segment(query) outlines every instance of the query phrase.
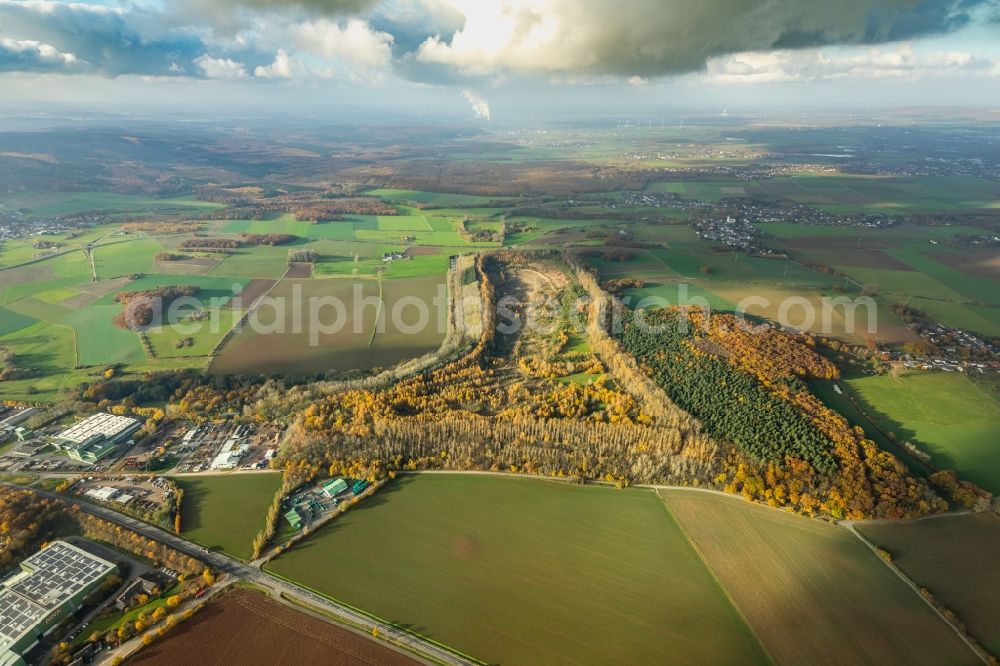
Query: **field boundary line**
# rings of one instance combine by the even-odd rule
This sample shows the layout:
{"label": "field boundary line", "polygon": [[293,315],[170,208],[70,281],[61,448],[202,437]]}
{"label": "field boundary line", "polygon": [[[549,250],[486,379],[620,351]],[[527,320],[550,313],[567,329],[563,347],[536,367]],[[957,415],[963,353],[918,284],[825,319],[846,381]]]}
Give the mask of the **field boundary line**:
{"label": "field boundary line", "polygon": [[379,325],[380,321],[384,315],[384,295],[383,280],[381,276],[378,277],[379,301],[378,309],[376,312],[373,329],[367,345],[369,349],[373,348],[379,329]]}
{"label": "field boundary line", "polygon": [[444,666],[447,662],[436,659],[417,650],[395,639],[391,636],[380,636],[374,637],[361,625],[312,605],[303,600],[278,591],[279,601],[283,601],[297,608],[303,613],[321,616],[323,620],[333,623],[370,640],[386,644],[396,651],[412,658]]}
{"label": "field boundary line", "polygon": [[752,636],[765,656],[771,664],[778,664],[771,654],[744,612],[735,601],[712,567],[704,553],[691,536],[685,526],[669,506],[666,500],[658,490],[652,490],[669,518],[674,522],[690,547],[702,563],[706,571]]}
{"label": "field boundary line", "polygon": [[286,269],[282,276],[276,280],[266,292],[256,299],[243,311],[240,317],[236,318],[229,329],[212,349],[208,355],[209,361],[205,371],[210,372],[211,367],[223,348],[242,327],[256,308],[284,279],[290,267],[286,265]]}
{"label": "field boundary line", "polygon": [[991,655],[968,636],[954,623],[947,618],[941,610],[928,598],[921,592],[921,588],[904,572],[893,562],[880,555],[878,547],[854,527],[854,521],[844,521],[841,525],[851,533],[865,545],[879,561],[880,561],[912,590],[943,622],[956,633],[959,637],[983,663],[989,665],[991,661]]}

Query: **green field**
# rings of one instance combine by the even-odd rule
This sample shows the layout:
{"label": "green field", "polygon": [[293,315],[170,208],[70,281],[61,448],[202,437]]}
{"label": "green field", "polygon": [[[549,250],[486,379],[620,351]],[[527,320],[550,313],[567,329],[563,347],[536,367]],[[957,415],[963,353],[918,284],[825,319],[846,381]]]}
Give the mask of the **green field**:
{"label": "green field", "polygon": [[666,282],[646,281],[642,288],[626,288],[621,292],[621,296],[626,305],[633,308],[646,307],[660,307],[668,304],[673,305],[683,305],[702,306],[706,302],[711,309],[726,310],[732,309],[733,305],[724,298],[696,283],[680,281],[674,282]]}
{"label": "green field", "polygon": [[864,409],[884,431],[894,433],[899,442],[911,441],[930,454],[936,467],[956,470],[960,475],[995,493],[1000,493],[1000,457],[997,453],[996,427],[1000,420],[1000,401],[994,393],[960,373],[928,372],[915,372],[896,377],[884,375],[847,379],[846,383]]}
{"label": "green field", "polygon": [[147,291],[166,286],[195,286],[200,289],[194,297],[207,306],[213,304],[213,299],[216,304],[223,305],[229,302],[235,293],[245,288],[249,282],[248,278],[215,276],[149,274],[128,282],[113,293],[105,295],[97,303],[103,305],[113,304],[115,293]]}
{"label": "green field", "polygon": [[990,513],[948,516],[906,523],[861,523],[857,527],[866,537],[888,551],[897,565],[921,586],[926,588],[943,604],[958,615],[973,636],[995,655],[1000,655],[1000,567],[997,559],[1000,554],[1000,516]]}
{"label": "green field", "polygon": [[12,195],[0,197],[0,202],[14,209],[28,209],[32,215],[43,217],[63,215],[93,211],[126,211],[131,212],[148,211],[171,212],[194,212],[223,207],[219,204],[200,201],[192,198],[170,198],[162,199],[108,192],[37,192]]}
{"label": "green field", "polygon": [[[156,327],[146,331],[146,335],[157,358],[210,356],[217,345],[233,326],[242,313],[228,308],[210,308],[206,319],[194,320],[187,316],[175,325]],[[193,342],[190,346],[178,346],[178,342],[189,339]]]}
{"label": "green field", "polygon": [[434,231],[425,216],[421,215],[401,215],[397,216],[377,216],[377,229],[384,231]]}
{"label": "green field", "polygon": [[139,274],[148,273],[153,270],[154,255],[164,248],[154,239],[140,239],[129,241],[112,243],[98,246],[92,250],[98,278],[103,279]]}
{"label": "green field", "polygon": [[27,327],[38,321],[30,316],[18,313],[4,308],[0,308],[0,339],[4,336]]}
{"label": "green field", "polygon": [[730,497],[682,490],[660,491],[673,513],[777,664],[969,664],[978,662],[976,656],[935,612],[864,544],[845,529]]}
{"label": "green field", "polygon": [[490,197],[471,195],[394,189],[374,189],[364,192],[368,196],[378,197],[400,202],[412,202],[440,208],[447,207],[471,207],[482,206],[495,200]]}
{"label": "green field", "polygon": [[938,321],[946,322],[950,325],[991,337],[1000,337],[1000,307],[993,307],[950,302],[916,297],[910,301],[913,306],[919,309]]}
{"label": "green field", "polygon": [[122,309],[120,305],[91,305],[72,314],[65,320],[64,324],[73,328],[76,336],[78,363],[83,366],[99,366],[117,364],[141,364],[145,359],[139,336],[135,332],[118,327],[113,320]]}
{"label": "green field", "polygon": [[1000,187],[993,181],[968,177],[873,176],[842,174],[808,174],[758,181],[693,181],[652,183],[647,188],[647,192],[673,192],[691,200],[718,201],[725,198],[766,197],[790,200],[833,212],[849,213],[866,212],[884,212],[892,214],[916,213],[931,211],[963,211],[988,210],[1000,205]]}
{"label": "green field", "polygon": [[0,337],[0,346],[13,350],[19,365],[39,370],[40,375],[29,379],[5,382],[3,386],[4,398],[28,400],[58,400],[62,390],[72,387],[86,377],[71,371],[77,364],[74,331],[70,327],[40,322]]}
{"label": "green field", "polygon": [[281,482],[280,473],[261,472],[249,474],[229,474],[194,477],[178,477],[174,479],[184,491],[182,510],[182,536],[212,549],[218,548],[233,556],[247,560],[252,554],[252,541],[257,532],[264,526],[266,513]]}
{"label": "green field", "polygon": [[244,278],[261,278],[276,279],[282,277],[287,268],[288,258],[288,247],[276,246],[256,246],[251,248],[242,248],[224,256],[225,258],[214,268],[210,271],[210,275]]}
{"label": "green field", "polygon": [[402,478],[274,560],[268,569],[491,663],[767,663],[766,655],[653,492],[576,486],[528,479],[466,475],[426,475]]}

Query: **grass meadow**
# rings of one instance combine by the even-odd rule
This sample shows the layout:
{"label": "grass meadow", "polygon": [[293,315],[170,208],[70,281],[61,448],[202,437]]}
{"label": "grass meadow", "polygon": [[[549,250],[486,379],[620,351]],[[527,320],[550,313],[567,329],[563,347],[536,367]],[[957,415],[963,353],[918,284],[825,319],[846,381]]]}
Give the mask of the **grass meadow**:
{"label": "grass meadow", "polygon": [[182,536],[211,549],[220,549],[238,558],[247,559],[252,555],[252,541],[257,532],[264,526],[266,513],[281,482],[281,474],[274,472],[261,472],[249,474],[225,474],[194,477],[175,477],[174,479],[184,491],[182,510]]}
{"label": "grass meadow", "polygon": [[1000,460],[996,447],[996,424],[1000,422],[1000,401],[992,391],[960,373],[928,372],[917,371],[896,377],[889,375],[868,376],[844,380],[869,416],[886,432],[892,432],[899,441],[910,441],[929,454],[937,467],[956,470],[960,475],[995,493],[1000,493]]}

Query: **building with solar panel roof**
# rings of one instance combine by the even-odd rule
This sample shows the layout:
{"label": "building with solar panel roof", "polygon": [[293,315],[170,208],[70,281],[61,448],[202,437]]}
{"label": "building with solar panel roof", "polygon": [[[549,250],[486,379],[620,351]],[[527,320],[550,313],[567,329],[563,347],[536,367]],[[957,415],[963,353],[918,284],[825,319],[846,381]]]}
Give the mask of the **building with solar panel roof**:
{"label": "building with solar panel roof", "polygon": [[45,634],[57,626],[65,617],[78,609],[85,598],[116,570],[116,565],[64,541],[56,541],[22,562],[20,572],[0,583],[0,666],[19,666],[25,663],[23,656],[32,649]]}

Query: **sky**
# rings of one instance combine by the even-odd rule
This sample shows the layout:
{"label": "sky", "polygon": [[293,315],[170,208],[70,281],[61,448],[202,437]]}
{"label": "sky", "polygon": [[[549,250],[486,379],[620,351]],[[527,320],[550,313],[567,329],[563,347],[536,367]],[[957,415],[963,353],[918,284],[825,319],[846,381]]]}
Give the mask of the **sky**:
{"label": "sky", "polygon": [[310,112],[348,108],[465,117],[483,122],[524,113],[653,113],[677,110],[828,109],[1000,105],[1000,0],[91,0],[85,3],[50,0],[0,0],[0,104],[24,107],[61,106],[118,109],[153,107],[198,109],[223,108]]}

